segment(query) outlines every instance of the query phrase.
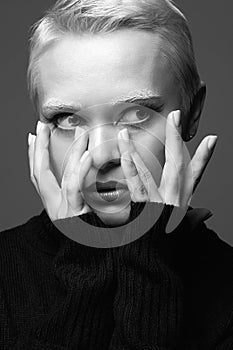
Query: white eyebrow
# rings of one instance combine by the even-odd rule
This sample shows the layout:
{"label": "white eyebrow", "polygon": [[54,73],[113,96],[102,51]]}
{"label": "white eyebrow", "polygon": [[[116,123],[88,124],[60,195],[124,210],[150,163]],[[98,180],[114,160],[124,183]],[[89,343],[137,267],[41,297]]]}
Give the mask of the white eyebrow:
{"label": "white eyebrow", "polygon": [[139,90],[133,91],[127,94],[128,95],[123,95],[113,99],[109,103],[114,105],[114,104],[122,102],[137,100],[144,99],[156,98],[160,99],[162,97],[155,91],[154,91],[147,89],[143,89],[145,90]]}
{"label": "white eyebrow", "polygon": [[67,110],[74,110],[79,111],[82,107],[80,103],[76,104],[73,104],[65,103],[55,99],[52,99],[42,106],[42,114],[45,115],[49,114],[49,113],[58,111]]}
{"label": "white eyebrow", "polygon": [[[153,98],[154,99],[161,99],[161,96],[157,93],[151,90],[147,89],[142,89],[144,90],[138,90],[127,93],[127,95],[122,95],[117,97],[113,99],[106,103],[108,103],[114,105],[118,103],[125,102],[131,102],[139,100],[145,100]],[[54,113],[66,110],[72,110],[79,111],[83,108],[82,107],[81,103],[75,104],[68,104],[63,102],[56,99],[51,99],[45,103],[42,107],[42,114],[45,116]],[[92,107],[91,105],[87,108]]]}

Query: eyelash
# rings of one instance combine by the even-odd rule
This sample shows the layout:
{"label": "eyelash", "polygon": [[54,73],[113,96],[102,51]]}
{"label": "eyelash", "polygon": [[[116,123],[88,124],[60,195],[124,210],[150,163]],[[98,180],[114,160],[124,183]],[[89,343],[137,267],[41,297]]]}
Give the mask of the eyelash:
{"label": "eyelash", "polygon": [[71,113],[60,113],[53,115],[54,116],[47,118],[48,117],[44,117],[44,122],[53,126],[53,128],[59,130],[59,132],[65,135],[74,131],[73,129],[65,129],[59,128],[58,120],[63,117],[67,116],[67,117],[71,115]]}
{"label": "eyelash", "polygon": [[[65,129],[59,128],[58,121],[59,119],[64,117],[67,116],[67,117],[71,115],[71,113],[58,113],[49,118],[44,117],[45,119],[45,123],[52,124],[55,129],[59,129],[60,132],[64,134],[75,131],[72,129]],[[146,103],[140,103],[141,106],[144,106],[151,109],[156,112],[159,113],[163,110],[164,105],[161,105],[157,107],[155,107],[149,103],[148,102]],[[141,126],[138,126],[134,124],[127,124],[129,128],[136,130],[140,129],[140,127],[148,122],[148,120],[144,121],[146,122],[141,122],[139,125]]]}
{"label": "eyelash", "polygon": [[59,127],[58,120],[61,118],[63,118],[67,116],[67,117],[71,115],[73,113],[59,113],[57,114],[56,114],[49,118],[46,118],[48,122],[48,123],[53,124],[54,127],[57,128]]}
{"label": "eyelash", "polygon": [[[161,105],[157,107],[154,107],[151,103],[150,105],[147,101],[147,103],[140,103],[141,106],[144,106],[158,113],[161,113],[162,110],[164,105]],[[140,130],[143,125],[149,122],[148,121],[147,119],[146,121],[142,122],[141,123],[137,125],[138,124],[128,124],[128,128],[129,127],[132,129],[136,130]],[[151,119],[150,117],[149,120]]]}

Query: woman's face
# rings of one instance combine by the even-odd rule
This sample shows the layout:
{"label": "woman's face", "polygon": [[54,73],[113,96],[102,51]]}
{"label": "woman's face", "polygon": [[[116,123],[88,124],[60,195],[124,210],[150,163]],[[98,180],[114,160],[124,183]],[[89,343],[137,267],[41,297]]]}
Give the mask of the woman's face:
{"label": "woman's face", "polygon": [[[75,115],[75,121],[80,118],[80,126],[89,132],[89,142],[88,147],[93,159],[92,166],[85,180],[85,188],[97,181],[104,182],[112,180],[124,180],[124,175],[120,163],[120,153],[117,138],[118,133],[124,126],[128,129],[130,137],[138,153],[158,184],[161,174],[161,168],[164,163],[164,149],[166,118],[170,111],[180,109],[180,100],[179,89],[175,80],[169,64],[161,53],[162,41],[158,35],[141,31],[134,31],[128,29],[105,34],[66,35],[58,42],[49,47],[41,57],[39,64],[39,95],[41,119],[48,118],[58,114],[63,125],[68,125],[68,116]],[[106,109],[91,107],[118,101],[128,101],[138,105],[142,103],[154,110],[151,117],[139,128],[133,128],[128,120],[119,120],[119,113],[106,113]],[[50,146],[51,165],[59,184],[62,178],[64,165],[67,152],[74,140],[74,131],[65,131],[57,128],[51,137]],[[106,224],[113,220],[115,224],[123,224],[128,218],[130,211],[130,205],[123,211],[117,210],[117,200],[114,204],[116,209],[112,215],[104,211],[104,206],[109,207],[109,202],[103,203],[101,212],[92,208]],[[87,113],[77,113],[79,108],[83,110],[87,109]]]}

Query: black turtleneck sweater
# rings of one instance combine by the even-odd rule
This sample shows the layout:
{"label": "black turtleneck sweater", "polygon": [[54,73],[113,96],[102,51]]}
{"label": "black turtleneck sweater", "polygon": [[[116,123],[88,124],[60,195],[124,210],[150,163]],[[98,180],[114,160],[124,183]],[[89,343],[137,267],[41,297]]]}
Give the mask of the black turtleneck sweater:
{"label": "black turtleneck sweater", "polygon": [[[129,244],[114,248],[96,248],[82,245],[68,238],[53,225],[45,211],[18,227],[0,233],[0,349],[45,350],[156,350],[186,349],[191,350],[233,350],[233,259],[232,248],[220,240],[216,234],[203,223],[211,214],[207,210],[190,208],[182,222],[173,232],[168,235],[164,232],[168,214],[172,208],[166,205],[158,222],[144,236]],[[93,214],[83,214],[82,219],[95,226],[101,226],[100,220]]]}

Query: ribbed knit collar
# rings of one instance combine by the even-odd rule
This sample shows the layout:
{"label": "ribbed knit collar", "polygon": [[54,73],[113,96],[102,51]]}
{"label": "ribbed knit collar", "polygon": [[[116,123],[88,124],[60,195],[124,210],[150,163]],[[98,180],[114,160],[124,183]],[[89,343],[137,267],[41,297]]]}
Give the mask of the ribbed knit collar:
{"label": "ribbed knit collar", "polygon": [[[31,228],[27,235],[28,238],[37,249],[51,255],[56,255],[62,247],[69,246],[75,249],[80,249],[82,245],[73,241],[60,231],[57,228],[53,223],[44,209],[41,214],[31,219]],[[187,231],[193,231],[199,224],[212,216],[212,213],[208,209],[202,208],[195,208],[189,207],[187,212],[179,226],[172,232],[168,235],[178,235],[180,230],[184,229]],[[162,225],[157,223],[144,235],[148,235],[152,230],[157,231],[157,237],[155,234],[155,241],[157,238],[162,239],[167,237],[164,229],[167,222],[167,216],[173,207],[165,204],[161,217],[163,217],[161,221]],[[83,220],[95,226],[102,227],[108,227],[93,213],[81,215]],[[131,211],[130,219],[133,220],[143,208],[142,203],[135,203]],[[97,249],[91,247],[89,249]],[[33,226],[33,232],[31,231]]]}

